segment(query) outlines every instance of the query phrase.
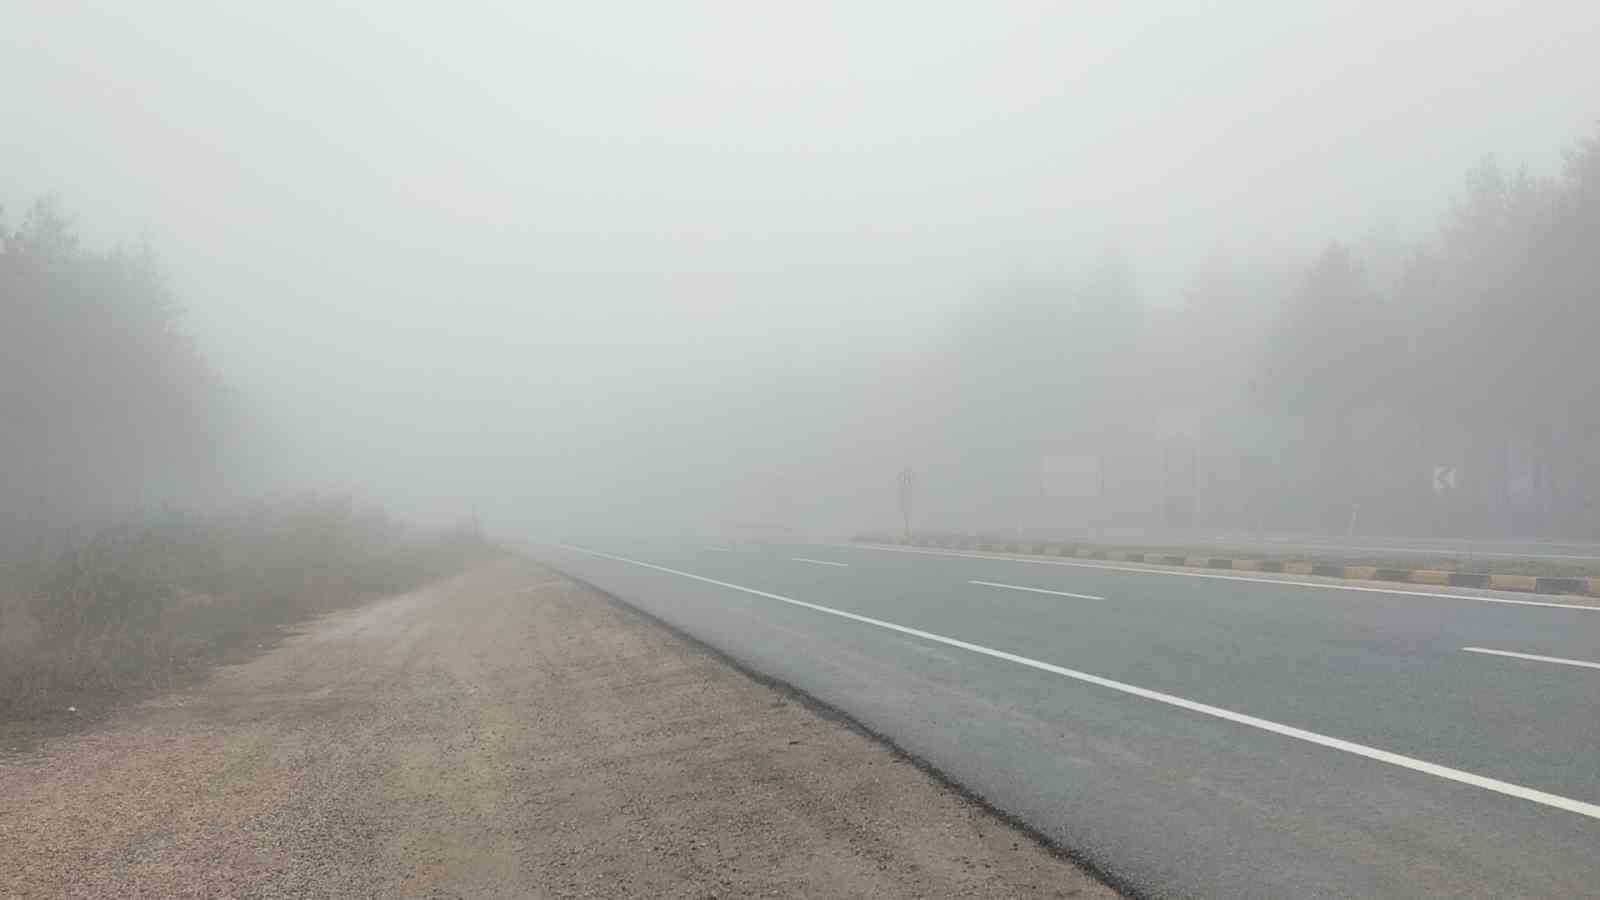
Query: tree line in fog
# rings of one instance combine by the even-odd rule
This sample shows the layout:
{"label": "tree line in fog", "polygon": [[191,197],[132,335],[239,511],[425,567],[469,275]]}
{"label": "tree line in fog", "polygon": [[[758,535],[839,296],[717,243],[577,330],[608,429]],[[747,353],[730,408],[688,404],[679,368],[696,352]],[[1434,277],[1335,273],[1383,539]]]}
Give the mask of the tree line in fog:
{"label": "tree line in fog", "polygon": [[[1136,255],[1111,250],[1073,276],[1017,279],[976,292],[946,354],[931,374],[928,401],[945,409],[933,469],[951,498],[944,518],[995,528],[1032,515],[1068,529],[1088,525],[1164,525],[1348,532],[1600,535],[1600,346],[1600,138],[1573,147],[1562,172],[1543,177],[1487,164],[1469,176],[1448,218],[1435,233],[1402,252],[1334,242],[1302,261],[1219,255],[1192,273],[1180,305],[1148,304],[1138,288]],[[1106,498],[1058,506],[1026,502],[1041,452],[1086,453],[1104,458]]]}
{"label": "tree line in fog", "polygon": [[125,250],[99,251],[84,248],[55,204],[45,200],[36,203],[14,227],[0,222],[0,544],[126,514],[129,510],[190,496],[225,479],[238,436],[238,410],[227,387],[180,325],[178,304],[150,254]]}
{"label": "tree line in fog", "polygon": [[[1162,265],[1128,248],[1105,250],[1073,270],[1028,271],[983,283],[949,324],[949,340],[919,369],[885,362],[882,376],[844,375],[823,400],[784,399],[779,386],[746,430],[771,434],[773,447],[815,448],[815,460],[764,449],[760,465],[784,475],[775,508],[800,510],[835,484],[857,496],[885,466],[922,468],[925,509],[948,527],[984,528],[1028,518],[1062,527],[1111,524],[1398,533],[1535,533],[1600,536],[1600,353],[1600,138],[1575,145],[1563,170],[1544,177],[1487,165],[1467,178],[1452,212],[1435,232],[1402,252],[1335,243],[1303,259],[1219,255],[1189,274],[1180,304],[1150,302],[1140,276]],[[14,224],[0,227],[0,543],[249,486],[243,470],[259,426],[182,327],[177,299],[148,253],[84,248],[55,206],[41,201]],[[1103,497],[1093,503],[1039,503],[1041,456],[1092,455],[1103,461]]]}

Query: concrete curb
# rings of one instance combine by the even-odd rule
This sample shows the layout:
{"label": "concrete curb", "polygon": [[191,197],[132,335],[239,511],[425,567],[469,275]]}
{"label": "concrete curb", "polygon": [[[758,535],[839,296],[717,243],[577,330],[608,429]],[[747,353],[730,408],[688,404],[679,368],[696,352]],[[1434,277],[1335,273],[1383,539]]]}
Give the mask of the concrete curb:
{"label": "concrete curb", "polygon": [[1423,585],[1476,588],[1515,592],[1600,597],[1600,576],[1561,577],[1354,566],[1227,557],[1193,556],[1100,549],[1080,544],[1037,541],[1007,541],[916,535],[908,539],[857,539],[870,542],[1027,555],[1043,555],[1098,560],[1239,571],[1306,575],[1353,580],[1392,582]]}

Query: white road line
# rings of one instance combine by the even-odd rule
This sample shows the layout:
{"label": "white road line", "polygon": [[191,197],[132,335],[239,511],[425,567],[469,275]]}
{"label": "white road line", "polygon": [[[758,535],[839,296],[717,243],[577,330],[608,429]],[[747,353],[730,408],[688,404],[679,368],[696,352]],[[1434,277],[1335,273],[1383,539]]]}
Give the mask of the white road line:
{"label": "white road line", "polygon": [[710,551],[719,552],[732,552],[731,548],[717,546],[707,545],[703,549]]}
{"label": "white road line", "polygon": [[1164,568],[1131,566],[1059,559],[1039,558],[873,544],[850,545],[863,549],[1004,561],[1041,565],[1052,565],[1167,576],[1223,580],[1262,584],[1446,599],[1600,612],[1600,605],[1585,605],[1468,595],[1460,595],[1379,587],[1299,581],[1204,572],[1176,571]]}
{"label": "white road line", "polygon": [[820,565],[838,567],[848,567],[850,564],[817,559],[798,557],[791,557],[790,560]]}
{"label": "white road line", "polygon": [[1059,591],[978,580],[968,580],[970,584],[980,585],[1034,593],[1069,597],[1088,600],[1105,601],[1106,597]]}
{"label": "white road line", "polygon": [[1600,669],[1600,663],[1564,658],[1514,652],[1477,647],[1462,647],[1463,651],[1474,653],[1494,655],[1573,666]]}
{"label": "white road line", "polygon": [[1508,796],[1514,797],[1600,820],[1600,805],[1594,804],[1487,777],[1195,701],[914,628],[654,564],[569,545],[555,545],[573,551],[683,577],[938,643],[1057,675],[1272,733]]}

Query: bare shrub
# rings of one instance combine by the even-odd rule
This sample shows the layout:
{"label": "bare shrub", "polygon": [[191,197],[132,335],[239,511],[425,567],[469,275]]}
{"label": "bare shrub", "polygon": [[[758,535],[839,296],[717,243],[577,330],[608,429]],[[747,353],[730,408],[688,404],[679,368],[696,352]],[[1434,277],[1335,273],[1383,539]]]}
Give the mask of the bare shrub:
{"label": "bare shrub", "polygon": [[87,538],[39,547],[0,571],[0,719],[26,718],[63,710],[85,697],[164,688],[290,622],[386,594],[400,592],[461,569],[487,551],[481,537],[467,529],[425,536],[410,535],[386,516],[343,499],[312,498],[232,515],[199,517],[170,513],[159,519],[103,530]]}

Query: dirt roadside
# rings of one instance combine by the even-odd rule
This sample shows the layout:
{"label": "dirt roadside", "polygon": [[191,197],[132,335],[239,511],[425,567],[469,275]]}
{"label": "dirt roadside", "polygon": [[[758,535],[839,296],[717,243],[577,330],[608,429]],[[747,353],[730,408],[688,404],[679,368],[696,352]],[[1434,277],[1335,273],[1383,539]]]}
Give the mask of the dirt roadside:
{"label": "dirt roadside", "polygon": [[260,658],[221,670],[204,686],[144,703],[85,733],[49,742],[36,753],[0,757],[0,897],[423,897],[824,896],[828,897],[1041,896],[1112,897],[1113,892],[867,738],[744,676],[713,656],[586,588],[528,562],[506,558],[422,591],[325,618]]}

